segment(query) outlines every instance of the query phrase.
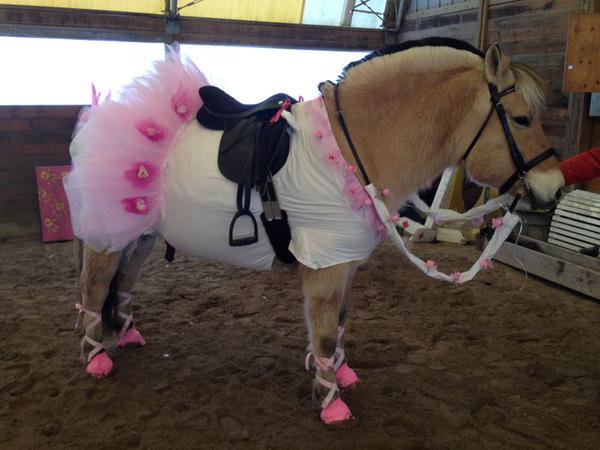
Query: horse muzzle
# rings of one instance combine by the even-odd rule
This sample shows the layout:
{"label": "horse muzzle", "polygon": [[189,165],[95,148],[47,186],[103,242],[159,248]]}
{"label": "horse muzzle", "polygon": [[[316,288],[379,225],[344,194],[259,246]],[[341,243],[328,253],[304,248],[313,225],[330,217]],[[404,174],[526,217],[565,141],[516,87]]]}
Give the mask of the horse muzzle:
{"label": "horse muzzle", "polygon": [[532,209],[549,209],[555,206],[560,199],[563,193],[563,189],[565,182],[562,173],[559,169],[552,169],[548,171],[542,171],[534,170],[528,173],[524,180],[525,182],[531,203]]}

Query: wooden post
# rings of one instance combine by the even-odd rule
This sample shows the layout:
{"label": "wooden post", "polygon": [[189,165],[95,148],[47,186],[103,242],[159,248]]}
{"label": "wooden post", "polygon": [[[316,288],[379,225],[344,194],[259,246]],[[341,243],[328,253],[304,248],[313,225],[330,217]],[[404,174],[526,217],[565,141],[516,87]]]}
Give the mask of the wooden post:
{"label": "wooden post", "polygon": [[343,12],[341,22],[340,21],[340,26],[351,26],[352,19],[353,15],[353,10],[355,6],[355,0],[345,0]]}
{"label": "wooden post", "polygon": [[481,0],[479,9],[478,18],[479,31],[478,32],[478,48],[481,50],[484,50],[487,28],[487,22],[488,12],[489,0]]}

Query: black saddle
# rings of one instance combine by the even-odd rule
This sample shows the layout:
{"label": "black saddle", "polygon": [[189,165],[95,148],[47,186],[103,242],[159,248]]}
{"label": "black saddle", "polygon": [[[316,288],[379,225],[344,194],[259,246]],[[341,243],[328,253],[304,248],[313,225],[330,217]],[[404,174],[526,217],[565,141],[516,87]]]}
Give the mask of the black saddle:
{"label": "black saddle", "polygon": [[[288,110],[297,101],[285,94],[277,94],[257,104],[249,105],[241,103],[220,89],[213,86],[200,87],[200,95],[205,105],[197,112],[197,121],[206,128],[224,131],[219,147],[218,164],[221,173],[228,179],[238,184],[237,203],[238,212],[233,217],[229,231],[229,245],[234,246],[248,245],[257,242],[258,238],[257,222],[250,210],[251,190],[255,189],[260,193],[264,211],[261,218],[276,254],[283,262],[296,262],[287,247],[291,238],[286,212],[280,209],[271,177],[277,173],[286,162],[289,151],[289,138],[287,121],[279,119],[282,109]],[[235,238],[235,223],[243,215],[251,219],[253,226],[253,235]]]}

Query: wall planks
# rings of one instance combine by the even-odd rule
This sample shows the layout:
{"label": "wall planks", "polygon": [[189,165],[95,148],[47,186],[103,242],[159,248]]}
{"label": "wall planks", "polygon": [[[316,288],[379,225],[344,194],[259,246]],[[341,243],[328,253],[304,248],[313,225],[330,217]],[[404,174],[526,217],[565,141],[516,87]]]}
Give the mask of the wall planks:
{"label": "wall planks", "polygon": [[19,236],[39,235],[39,221],[35,175],[35,167],[45,165],[61,165],[70,163],[68,149],[73,129],[81,106],[0,106],[0,193],[0,238]]}

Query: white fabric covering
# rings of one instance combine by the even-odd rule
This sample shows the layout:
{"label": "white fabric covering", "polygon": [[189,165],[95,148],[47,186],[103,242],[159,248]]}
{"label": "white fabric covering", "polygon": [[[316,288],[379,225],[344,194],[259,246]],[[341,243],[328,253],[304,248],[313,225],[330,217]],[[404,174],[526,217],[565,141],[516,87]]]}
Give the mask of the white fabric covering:
{"label": "white fabric covering", "polygon": [[[165,209],[159,231],[176,249],[199,257],[261,270],[269,269],[272,265],[274,254],[259,217],[263,209],[258,194],[253,192],[251,207],[259,225],[259,241],[255,244],[239,247],[230,247],[228,243],[229,224],[237,209],[235,205],[237,185],[224,178],[219,171],[217,163],[218,146],[222,132],[209,130],[192,121],[182,133],[165,169]],[[332,174],[331,170],[310,145],[312,132],[301,102],[291,110],[298,130],[291,130],[291,147],[287,162],[273,179],[281,207],[287,211],[292,235],[289,249],[302,264],[315,269],[368,258],[379,241],[377,232],[371,230],[359,215],[353,211],[340,183]]]}

